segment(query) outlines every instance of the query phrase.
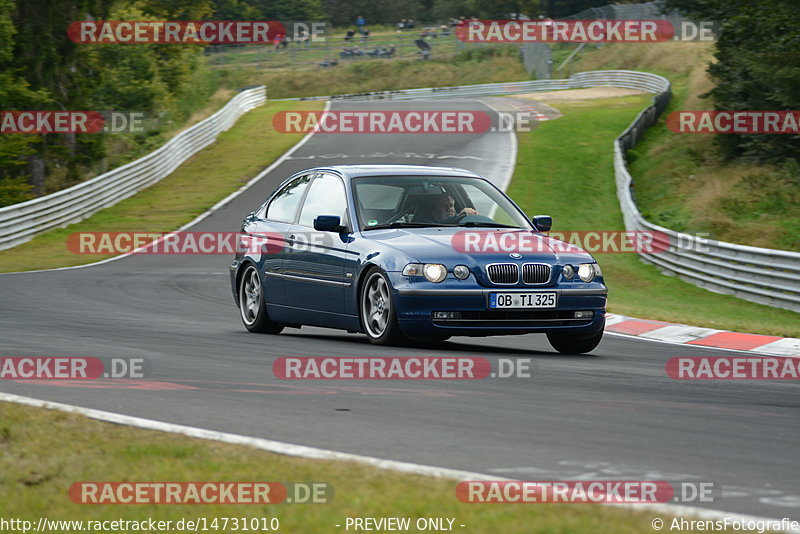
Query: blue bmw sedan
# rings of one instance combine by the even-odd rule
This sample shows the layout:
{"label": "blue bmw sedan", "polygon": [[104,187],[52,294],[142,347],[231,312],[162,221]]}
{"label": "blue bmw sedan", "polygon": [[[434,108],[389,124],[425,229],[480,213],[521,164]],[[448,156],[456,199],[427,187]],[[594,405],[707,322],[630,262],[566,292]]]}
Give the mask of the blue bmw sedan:
{"label": "blue bmw sedan", "polygon": [[472,172],[461,169],[403,165],[350,165],[307,169],[289,178],[256,210],[243,219],[242,234],[251,246],[241,248],[230,267],[233,296],[245,327],[252,332],[277,334],[286,327],[319,326],[364,333],[374,344],[398,344],[412,340],[444,340],[452,336],[481,336],[544,333],[553,347],[561,353],[585,353],[595,349],[603,335],[607,294],[599,265],[586,251],[545,236],[551,225],[550,216],[529,217],[492,183]]}

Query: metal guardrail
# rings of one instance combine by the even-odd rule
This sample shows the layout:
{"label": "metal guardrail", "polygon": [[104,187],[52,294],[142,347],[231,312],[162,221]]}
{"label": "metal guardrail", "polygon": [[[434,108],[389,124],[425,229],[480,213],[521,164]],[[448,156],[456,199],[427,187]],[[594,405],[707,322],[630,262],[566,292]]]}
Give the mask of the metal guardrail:
{"label": "metal guardrail", "polygon": [[364,93],[291,98],[279,100],[323,100],[346,101],[381,100],[400,100],[471,97],[518,94],[547,91],[585,88],[599,86],[611,86],[635,89],[658,93],[669,89],[669,82],[660,76],[633,71],[617,70],[579,72],[566,79],[522,81],[458,86],[423,88]]}
{"label": "metal guardrail", "polygon": [[[387,92],[287,99],[292,100],[400,100],[504,95],[599,86],[610,86],[637,89],[654,93],[653,104],[641,112],[614,143],[614,166],[618,197],[627,230],[653,232],[656,253],[641,253],[642,258],[668,273],[715,292],[730,294],[751,301],[800,312],[800,253],[733,244],[677,232],[649,222],[639,212],[631,191],[632,179],[626,165],[625,152],[637,144],[648,127],[654,124],[671,99],[670,81],[658,75],[633,71],[607,70],[578,73],[564,80],[545,80],[417,89]],[[139,190],[165,177],[188,158],[215,140],[218,133],[227,129],[245,112],[267,100],[264,86],[240,92],[219,112],[183,132],[149,155],[91,180],[51,195],[0,209],[0,249],[10,248],[46,230],[78,221],[99,210],[132,195]]]}
{"label": "metal guardrail", "polygon": [[635,203],[631,190],[632,179],[625,163],[625,151],[637,145],[648,127],[656,123],[659,116],[666,108],[671,97],[671,85],[667,79],[654,74],[621,70],[580,72],[567,79],[529,81],[433,88],[412,89],[399,91],[290,99],[295,100],[397,100],[474,97],[481,96],[504,95],[599,86],[611,86],[643,90],[654,93],[653,104],[641,112],[633,122],[614,143],[614,165],[618,196],[627,231],[653,232],[654,238],[653,249],[658,253],[640,254],[644,260],[655,265],[667,274],[676,275],[689,282],[716,292],[730,294],[747,300],[800,312],[800,253],[733,244],[677,232],[651,223],[642,216]]}
{"label": "metal guardrail", "polygon": [[259,86],[242,91],[232,98],[221,110],[177,135],[156,150],[141,158],[82,183],[46,196],[0,208],[0,250],[7,249],[30,240],[37,234],[82,220],[101,209],[108,207],[163,179],[189,158],[216,140],[218,135],[232,126],[241,115],[253,108],[266,102],[266,87]]}
{"label": "metal guardrail", "polygon": [[733,295],[743,299],[779,308],[800,312],[800,253],[734,244],[674,231],[647,221],[637,208],[631,189],[633,181],[626,164],[625,153],[639,142],[645,130],[656,122],[669,101],[670,94],[668,89],[655,95],[653,104],[641,112],[632,123],[614,143],[614,164],[617,192],[627,231],[651,232],[654,236],[653,253],[640,253],[641,257],[667,274],[676,275],[686,281],[715,292]]}

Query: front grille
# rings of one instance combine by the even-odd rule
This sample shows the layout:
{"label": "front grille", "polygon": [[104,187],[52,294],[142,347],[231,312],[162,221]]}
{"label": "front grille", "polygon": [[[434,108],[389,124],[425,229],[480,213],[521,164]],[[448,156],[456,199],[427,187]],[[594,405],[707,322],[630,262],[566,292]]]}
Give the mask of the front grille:
{"label": "front grille", "polygon": [[511,263],[505,263],[501,264],[493,264],[487,265],[487,272],[491,282],[497,284],[516,284],[519,278],[518,265]]}
{"label": "front grille", "polygon": [[549,282],[551,275],[551,266],[546,264],[536,264],[528,263],[522,265],[522,276],[524,284],[543,284]]}

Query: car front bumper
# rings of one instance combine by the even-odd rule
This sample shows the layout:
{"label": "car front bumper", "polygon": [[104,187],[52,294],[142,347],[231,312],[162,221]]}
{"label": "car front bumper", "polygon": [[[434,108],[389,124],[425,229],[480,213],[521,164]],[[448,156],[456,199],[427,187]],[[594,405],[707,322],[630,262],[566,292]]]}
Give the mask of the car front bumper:
{"label": "car front bumper", "polygon": [[[604,329],[607,295],[607,288],[600,283],[586,284],[591,287],[502,287],[488,288],[476,286],[466,287],[458,283],[446,284],[450,287],[430,287],[431,284],[407,283],[404,279],[396,278],[395,305],[399,326],[406,335],[439,336],[482,336],[558,332],[577,335],[590,335]],[[508,293],[524,293],[553,292],[557,294],[557,304],[555,308],[528,309],[489,309],[489,295],[497,292]],[[435,317],[433,312],[456,312],[454,317]],[[575,311],[591,312],[590,317],[575,317]]]}

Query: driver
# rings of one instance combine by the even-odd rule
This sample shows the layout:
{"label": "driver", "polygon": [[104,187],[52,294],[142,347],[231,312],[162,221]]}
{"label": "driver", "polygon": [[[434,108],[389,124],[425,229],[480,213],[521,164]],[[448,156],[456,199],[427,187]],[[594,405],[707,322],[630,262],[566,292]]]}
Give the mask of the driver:
{"label": "driver", "polygon": [[456,215],[455,208],[455,202],[452,196],[447,193],[443,193],[432,199],[431,217],[434,222],[441,223],[446,223],[455,222],[458,218],[469,215],[477,215],[478,211],[472,208],[465,207]]}

